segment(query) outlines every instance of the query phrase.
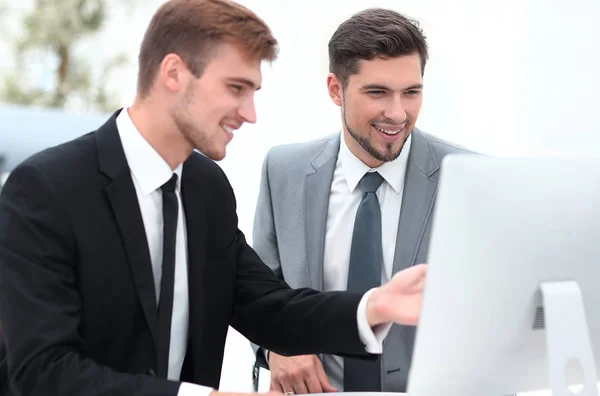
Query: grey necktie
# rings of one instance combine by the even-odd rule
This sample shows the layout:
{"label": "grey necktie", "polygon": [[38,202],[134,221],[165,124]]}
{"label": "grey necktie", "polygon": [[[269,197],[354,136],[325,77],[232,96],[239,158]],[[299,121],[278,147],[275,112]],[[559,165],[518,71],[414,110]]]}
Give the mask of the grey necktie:
{"label": "grey necktie", "polygon": [[[383,180],[382,176],[376,172],[369,172],[363,176],[359,184],[363,194],[356,216],[352,239],[347,290],[355,292],[365,292],[372,288],[379,286],[381,282],[382,250],[381,208],[376,193]],[[380,357],[375,360],[366,360],[351,358],[344,358],[344,392],[358,392],[365,391],[376,392],[381,390]]]}

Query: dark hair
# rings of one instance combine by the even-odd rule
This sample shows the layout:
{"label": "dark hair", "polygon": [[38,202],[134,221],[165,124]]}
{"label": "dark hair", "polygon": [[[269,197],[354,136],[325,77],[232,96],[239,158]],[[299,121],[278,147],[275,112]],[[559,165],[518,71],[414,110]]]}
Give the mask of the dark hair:
{"label": "dark hair", "polygon": [[147,95],[152,85],[160,64],[166,55],[174,53],[180,56],[190,70],[196,77],[200,77],[212,50],[220,43],[227,42],[238,46],[250,56],[263,60],[272,61],[277,57],[277,41],[264,21],[248,9],[230,0],[169,0],[156,11],[144,35],[139,54],[138,93],[142,98]]}
{"label": "dark hair", "polygon": [[377,57],[385,59],[418,53],[421,59],[421,69],[423,74],[428,57],[428,50],[425,36],[419,26],[418,22],[410,20],[395,11],[378,8],[372,8],[357,13],[340,25],[329,41],[329,69],[341,82],[343,87],[346,87],[349,77],[358,73],[358,66],[359,60],[371,60]]}

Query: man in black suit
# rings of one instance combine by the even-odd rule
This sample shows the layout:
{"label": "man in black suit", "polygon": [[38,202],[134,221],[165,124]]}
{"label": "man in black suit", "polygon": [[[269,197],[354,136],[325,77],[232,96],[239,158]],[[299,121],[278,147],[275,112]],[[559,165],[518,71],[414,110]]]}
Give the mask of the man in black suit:
{"label": "man in black suit", "polygon": [[253,342],[283,355],[329,353],[368,357],[381,351],[381,341],[392,323],[417,324],[426,266],[417,266],[398,274],[390,283],[364,294],[293,289],[277,278],[249,247],[237,225],[234,194],[226,176],[212,160],[221,160],[234,131],[245,122],[256,122],[253,97],[261,82],[260,63],[275,58],[276,42],[267,26],[252,12],[232,2],[221,0],[170,0],[160,7],[149,25],[140,49],[137,97],[131,107],[117,111],[100,129],[67,143],[36,154],[13,170],[0,196],[0,321],[2,325],[0,356],[0,383],[9,384],[4,395],[165,395],[174,396],[209,395],[219,384],[227,328],[230,324]]}

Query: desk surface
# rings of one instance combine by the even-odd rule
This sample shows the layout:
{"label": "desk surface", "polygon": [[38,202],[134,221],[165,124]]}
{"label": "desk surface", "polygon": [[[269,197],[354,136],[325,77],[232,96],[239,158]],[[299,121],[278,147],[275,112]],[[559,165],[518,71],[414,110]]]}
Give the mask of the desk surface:
{"label": "desk surface", "polygon": [[335,393],[312,394],[312,396],[320,395],[321,396],[342,395],[345,396],[366,396],[370,395],[375,396],[397,396],[408,395],[405,393],[383,392],[339,392]]}

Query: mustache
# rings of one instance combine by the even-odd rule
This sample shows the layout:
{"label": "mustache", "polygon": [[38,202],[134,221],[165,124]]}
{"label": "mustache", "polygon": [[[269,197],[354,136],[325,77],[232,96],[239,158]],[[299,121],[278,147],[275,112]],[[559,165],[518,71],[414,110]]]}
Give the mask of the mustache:
{"label": "mustache", "polygon": [[370,121],[371,126],[372,125],[376,125],[381,124],[393,126],[401,126],[403,127],[409,124],[410,124],[410,120],[407,115],[403,120],[399,121],[387,118],[375,119]]}

